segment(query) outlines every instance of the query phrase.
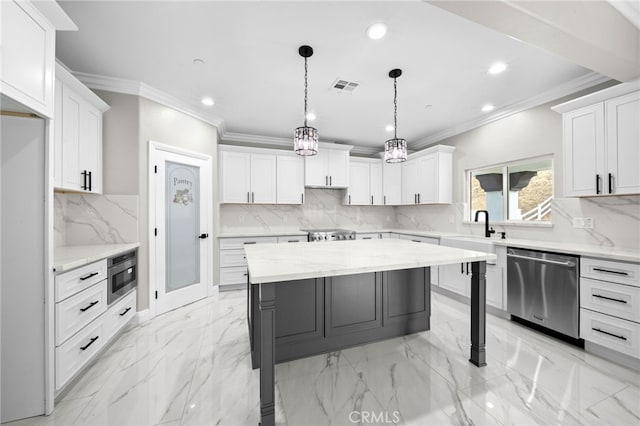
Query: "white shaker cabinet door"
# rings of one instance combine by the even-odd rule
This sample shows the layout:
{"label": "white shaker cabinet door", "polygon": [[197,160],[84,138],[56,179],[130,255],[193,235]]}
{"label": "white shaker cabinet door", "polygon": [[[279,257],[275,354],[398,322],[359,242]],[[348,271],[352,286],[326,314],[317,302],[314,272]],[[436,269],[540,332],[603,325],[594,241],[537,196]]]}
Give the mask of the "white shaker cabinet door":
{"label": "white shaker cabinet door", "polygon": [[264,204],[276,204],[276,156],[269,154],[251,154],[251,175],[250,179],[251,183],[251,203]]}
{"label": "white shaker cabinet door", "polygon": [[418,182],[418,163],[416,158],[402,163],[402,204],[408,205],[413,204],[417,204]]}
{"label": "white shaker cabinet door", "polygon": [[607,127],[607,170],[606,183],[603,187],[608,194],[636,194],[640,192],[640,92],[635,92],[627,95],[615,98],[606,102]]}
{"label": "white shaker cabinet door", "polygon": [[417,158],[418,176],[417,183],[418,204],[430,204],[438,202],[439,168],[438,167],[438,153],[432,154]]}
{"label": "white shaker cabinet door", "polygon": [[61,124],[62,128],[61,132],[62,138],[62,185],[64,189],[81,190],[84,183],[83,180],[82,170],[80,170],[80,150],[81,136],[83,132],[82,125],[82,111],[84,102],[81,97],[67,86],[63,86],[62,91],[62,115]]}
{"label": "white shaker cabinet door", "polygon": [[277,186],[276,192],[277,198],[277,204],[304,204],[304,159],[299,155],[291,156],[277,155],[277,179],[276,177]]}
{"label": "white shaker cabinet door", "polygon": [[85,103],[84,107],[81,111],[81,135],[79,151],[80,162],[79,165],[81,174],[85,171],[86,177],[82,176],[83,182],[86,178],[85,190],[95,193],[102,193],[101,173],[102,165],[102,114],[100,110]]}
{"label": "white shaker cabinet door", "polygon": [[382,203],[386,205],[398,205],[402,204],[402,164],[398,163],[388,163],[384,162],[382,167],[383,171],[383,199]]}
{"label": "white shaker cabinet door", "polygon": [[305,168],[305,186],[314,187],[328,187],[328,176],[326,168],[327,158],[327,150],[319,150],[317,154],[312,156],[304,156]]}
{"label": "white shaker cabinet door", "polygon": [[346,204],[351,205],[371,205],[369,187],[369,164],[365,162],[352,161],[349,167],[350,169],[350,181],[346,196],[347,197]]}
{"label": "white shaker cabinet door", "polygon": [[342,150],[327,150],[328,155],[327,160],[327,170],[329,178],[329,186],[334,187],[348,187],[349,183],[349,152]]}
{"label": "white shaker cabinet door", "polygon": [[249,154],[245,153],[226,151],[220,152],[221,188],[221,203],[250,203],[250,183],[251,171],[250,167],[251,163]]}
{"label": "white shaker cabinet door", "polygon": [[382,162],[377,163],[373,163],[369,165],[369,181],[371,201],[372,205],[384,205],[383,190],[383,181]]}

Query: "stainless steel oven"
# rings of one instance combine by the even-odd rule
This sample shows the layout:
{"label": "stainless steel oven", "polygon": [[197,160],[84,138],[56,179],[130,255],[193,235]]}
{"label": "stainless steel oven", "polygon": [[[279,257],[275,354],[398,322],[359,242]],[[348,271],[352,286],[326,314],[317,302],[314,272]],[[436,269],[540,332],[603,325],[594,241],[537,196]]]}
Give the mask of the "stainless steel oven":
{"label": "stainless steel oven", "polygon": [[110,304],[116,301],[137,286],[137,254],[135,250],[122,254],[108,259],[108,293],[107,302]]}

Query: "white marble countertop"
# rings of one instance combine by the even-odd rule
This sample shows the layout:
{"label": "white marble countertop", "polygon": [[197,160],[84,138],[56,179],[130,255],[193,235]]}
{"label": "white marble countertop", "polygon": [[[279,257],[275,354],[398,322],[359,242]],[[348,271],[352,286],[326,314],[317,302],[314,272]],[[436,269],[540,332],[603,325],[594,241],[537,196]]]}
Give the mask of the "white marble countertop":
{"label": "white marble countertop", "polygon": [[67,246],[56,247],[54,250],[54,272],[64,272],[96,261],[122,253],[140,246],[140,243],[128,243],[126,244],[111,244],[89,245]]}
{"label": "white marble countertop", "polygon": [[406,240],[392,239],[339,241],[319,243],[287,244],[261,244],[245,246],[245,250],[249,272],[250,282],[254,284],[331,276],[347,275],[361,273],[416,268],[464,262],[495,260],[497,255],[482,252],[418,243]]}
{"label": "white marble countertop", "polygon": [[258,232],[254,231],[240,232],[225,232],[217,235],[217,239],[226,238],[232,238],[255,237],[260,237],[283,236],[305,236],[309,233],[299,230],[291,230],[287,231],[285,230],[283,231],[270,231]]}

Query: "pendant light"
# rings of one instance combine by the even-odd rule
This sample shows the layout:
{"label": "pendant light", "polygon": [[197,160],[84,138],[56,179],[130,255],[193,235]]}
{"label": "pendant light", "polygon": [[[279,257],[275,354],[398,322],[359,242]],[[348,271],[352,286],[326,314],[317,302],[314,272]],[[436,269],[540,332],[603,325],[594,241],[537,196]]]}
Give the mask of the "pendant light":
{"label": "pendant light", "polygon": [[294,136],[294,149],[297,155],[308,156],[316,155],[318,150],[318,133],[317,129],[307,126],[307,59],[313,55],[313,50],[310,46],[304,45],[299,47],[298,53],[304,58],[304,67],[305,71],[304,78],[304,125],[295,129]]}
{"label": "pendant light", "polygon": [[395,163],[407,161],[407,144],[405,139],[397,138],[397,78],[401,76],[403,70],[399,69],[394,69],[389,72],[389,77],[393,79],[394,83],[394,138],[390,139],[385,142],[385,161],[388,163]]}

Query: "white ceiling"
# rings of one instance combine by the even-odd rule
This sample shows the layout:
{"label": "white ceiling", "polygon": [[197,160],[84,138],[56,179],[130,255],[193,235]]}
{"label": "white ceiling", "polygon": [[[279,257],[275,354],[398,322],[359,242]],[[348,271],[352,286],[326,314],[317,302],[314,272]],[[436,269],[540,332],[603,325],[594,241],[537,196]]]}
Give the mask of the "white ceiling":
{"label": "white ceiling", "polygon": [[[384,130],[393,120],[393,84],[387,73],[393,68],[402,68],[403,74],[398,80],[398,136],[407,139],[410,148],[432,141],[435,136],[487,117],[480,109],[485,102],[495,104],[497,116],[529,99],[562,87],[566,90],[576,81],[602,81],[599,75],[555,55],[474,23],[430,4],[417,1],[334,2],[208,1],[184,2],[148,1],[144,2],[60,1],[61,5],[80,29],[76,32],[58,32],[57,46],[58,58],[73,71],[142,82],[181,100],[202,115],[224,120],[225,133],[289,138],[303,120],[303,60],[297,53],[299,45],[310,44],[315,52],[309,60],[309,106],[318,118],[310,124],[318,128],[321,140],[341,142],[366,147],[380,147],[392,135]],[[385,39],[372,42],[365,35],[366,26],[379,21],[386,23],[389,29]],[[337,93],[328,89],[337,78],[358,82],[360,86],[352,93]],[[510,65],[504,74],[494,76],[487,73],[488,67],[498,59]],[[206,94],[216,100],[213,107],[203,107],[199,101]],[[193,63],[194,58],[202,58],[207,64],[198,66]]]}

